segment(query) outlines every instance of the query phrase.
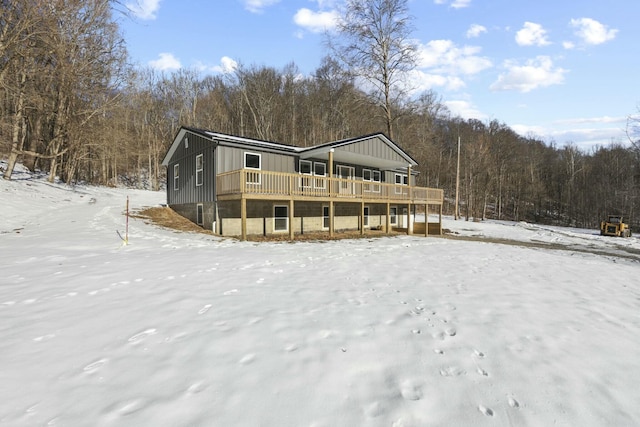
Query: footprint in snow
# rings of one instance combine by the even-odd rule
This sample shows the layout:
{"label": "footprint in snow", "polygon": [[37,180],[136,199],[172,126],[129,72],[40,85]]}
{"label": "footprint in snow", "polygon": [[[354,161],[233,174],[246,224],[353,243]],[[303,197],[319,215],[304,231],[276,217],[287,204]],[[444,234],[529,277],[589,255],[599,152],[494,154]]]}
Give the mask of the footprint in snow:
{"label": "footprint in snow", "polygon": [[407,380],[401,384],[400,390],[403,398],[407,400],[419,400],[423,397],[423,393],[420,385],[415,382],[411,380]]}
{"label": "footprint in snow", "polygon": [[489,376],[488,372],[481,368],[482,367],[477,367],[477,370],[478,374],[479,374],[483,376]]}
{"label": "footprint in snow", "polygon": [[479,405],[478,408],[479,411],[483,414],[487,416],[493,416],[494,414],[493,410],[490,408],[486,407],[482,405]]}
{"label": "footprint in snow", "polygon": [[151,328],[136,334],[130,337],[128,340],[130,343],[135,344],[145,339],[147,336],[154,335],[158,332],[155,328]]}
{"label": "footprint in snow", "polygon": [[466,374],[465,370],[461,368],[453,366],[449,366],[451,367],[442,368],[440,371],[441,376],[448,377],[454,377],[461,376]]}
{"label": "footprint in snow", "polygon": [[520,406],[519,402],[514,398],[513,397],[509,397],[508,399],[508,403],[510,407],[515,408],[519,408]]}
{"label": "footprint in snow", "polygon": [[239,363],[242,365],[246,365],[250,364],[255,360],[256,356],[255,354],[247,354],[239,360]]}
{"label": "footprint in snow", "polygon": [[482,352],[476,349],[474,349],[474,356],[478,358],[484,358],[485,356],[486,355]]}
{"label": "footprint in snow", "polygon": [[107,363],[108,359],[103,358],[91,363],[87,365],[83,368],[83,371],[88,374],[92,374],[98,371]]}
{"label": "footprint in snow", "polygon": [[199,315],[201,315],[207,312],[212,306],[212,304],[206,304],[205,306],[201,308],[198,312]]}

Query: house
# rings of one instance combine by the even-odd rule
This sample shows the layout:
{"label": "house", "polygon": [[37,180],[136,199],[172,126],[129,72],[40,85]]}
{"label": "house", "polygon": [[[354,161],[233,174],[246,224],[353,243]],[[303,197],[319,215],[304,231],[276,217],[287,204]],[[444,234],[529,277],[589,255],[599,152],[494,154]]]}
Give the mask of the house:
{"label": "house", "polygon": [[[269,235],[283,233],[293,239],[295,234],[325,231],[332,237],[335,231],[377,229],[386,232],[395,229],[415,233],[441,233],[443,190],[415,186],[417,162],[386,136],[380,133],[342,140],[305,148],[218,133],[184,126],[177,133],[162,163],[167,168],[167,204],[178,213],[203,227],[223,236]],[[428,213],[431,205],[438,207],[439,223],[416,222],[415,210]]]}

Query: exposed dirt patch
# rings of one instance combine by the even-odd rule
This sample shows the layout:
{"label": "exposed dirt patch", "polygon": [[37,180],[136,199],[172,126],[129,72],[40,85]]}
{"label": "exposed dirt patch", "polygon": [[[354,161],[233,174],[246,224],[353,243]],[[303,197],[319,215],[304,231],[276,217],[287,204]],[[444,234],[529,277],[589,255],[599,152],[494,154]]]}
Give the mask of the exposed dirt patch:
{"label": "exposed dirt patch", "polygon": [[[490,238],[482,236],[465,236],[457,234],[448,229],[443,229],[442,236],[432,235],[428,238],[440,237],[449,239],[481,242],[550,250],[561,250],[627,259],[640,262],[640,250],[616,245],[609,247],[598,247],[527,241],[520,241],[501,238]],[[149,207],[136,212],[131,216],[143,219],[150,223],[179,232],[190,232],[214,235],[212,231],[204,229],[178,214],[168,207]],[[334,233],[333,237],[329,236],[328,232],[312,232],[303,234],[295,233],[295,239],[292,243],[302,241],[316,241],[320,242],[334,240],[367,238],[368,239],[405,234],[400,232],[393,232],[389,235],[379,230],[367,230],[363,236],[359,231],[343,231]],[[247,236],[247,240],[260,242],[289,241],[289,234],[263,236],[255,235]]]}
{"label": "exposed dirt patch", "polygon": [[[215,235],[212,231],[203,228],[195,224],[177,213],[169,207],[150,207],[138,211],[130,216],[140,218],[156,225],[174,230],[177,232],[192,232],[210,235]],[[379,230],[366,230],[365,234],[361,235],[359,231],[343,231],[334,233],[333,237],[329,236],[328,232],[310,232],[303,234],[295,233],[295,241],[323,241],[347,239],[384,237],[388,235]],[[289,241],[289,236],[287,232],[283,234],[266,236],[258,235],[251,235],[247,236],[247,241],[262,241],[266,242],[279,241]],[[403,233],[393,232],[389,235],[398,235]]]}
{"label": "exposed dirt patch", "polygon": [[152,207],[148,208],[145,208],[130,215],[133,217],[144,219],[149,223],[181,232],[193,232],[211,235],[213,235],[212,231],[204,229],[178,214],[169,207]]}

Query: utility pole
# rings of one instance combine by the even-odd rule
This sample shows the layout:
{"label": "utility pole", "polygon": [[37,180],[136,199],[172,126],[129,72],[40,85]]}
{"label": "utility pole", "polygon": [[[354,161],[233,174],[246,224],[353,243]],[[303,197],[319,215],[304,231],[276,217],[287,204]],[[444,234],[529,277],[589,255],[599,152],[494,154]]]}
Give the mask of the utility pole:
{"label": "utility pole", "polygon": [[455,200],[454,219],[457,220],[459,219],[459,192],[460,158],[460,136],[458,136],[457,153],[457,160],[456,177]]}

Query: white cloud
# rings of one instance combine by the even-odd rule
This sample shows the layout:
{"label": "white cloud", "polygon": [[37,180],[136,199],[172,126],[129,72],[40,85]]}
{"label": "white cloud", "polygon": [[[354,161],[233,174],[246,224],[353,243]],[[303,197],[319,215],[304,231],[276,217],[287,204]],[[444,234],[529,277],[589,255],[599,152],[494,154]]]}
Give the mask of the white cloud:
{"label": "white cloud", "polygon": [[522,46],[530,46],[534,45],[538,46],[542,46],[550,44],[547,38],[546,30],[539,24],[530,22],[525,22],[524,27],[517,32],[515,39],[518,44]]}
{"label": "white cloud", "polygon": [[229,57],[223,56],[220,61],[220,64],[213,67],[212,70],[218,73],[227,74],[233,73],[237,69],[238,65],[237,61],[236,61]]}
{"label": "white cloud", "polygon": [[472,0],[434,0],[435,5],[436,4],[445,4],[450,3],[450,7],[456,9],[464,8],[469,7]]}
{"label": "white cloud", "polygon": [[575,33],[585,44],[592,45],[599,45],[615,38],[618,31],[617,29],[609,29],[604,25],[597,21],[590,18],[580,18],[570,20],[570,26],[576,29]]}
{"label": "white cloud", "polygon": [[493,66],[492,62],[488,58],[479,56],[481,48],[476,46],[468,46],[458,47],[450,40],[433,40],[425,45],[421,45],[418,52],[419,58],[418,64],[419,68],[429,68],[438,73],[457,75],[473,75]]}
{"label": "white cloud", "polygon": [[541,87],[562,84],[567,70],[558,67],[554,67],[552,60],[547,56],[537,56],[539,57],[527,61],[525,65],[520,65],[515,61],[507,60],[504,65],[508,72],[499,75],[498,80],[489,87],[493,91],[501,91],[514,90],[525,93]]}
{"label": "white cloud", "polygon": [[562,44],[565,49],[570,50],[575,48],[575,43],[574,43],[570,41],[563,41],[563,43]]}
{"label": "white cloud", "polygon": [[320,33],[335,27],[339,18],[338,12],[334,10],[328,11],[321,11],[315,12],[306,8],[302,8],[296,12],[293,19],[295,24],[308,30],[315,33]]}
{"label": "white cloud", "polygon": [[621,117],[600,116],[602,117],[579,118],[567,119],[563,120],[559,120],[554,123],[565,125],[593,124],[606,124],[617,123],[621,125],[625,124],[627,120],[627,116]]}
{"label": "white cloud", "polygon": [[488,116],[480,111],[477,107],[470,102],[466,100],[451,100],[443,102],[448,108],[453,116],[459,116],[464,119],[471,119],[484,120],[488,118]]}
{"label": "white cloud", "polygon": [[148,63],[152,68],[163,71],[170,70],[176,70],[181,68],[182,66],[179,60],[172,55],[174,54],[168,53],[160,53],[158,60],[153,60]]}
{"label": "white cloud", "polygon": [[469,28],[466,33],[466,37],[469,38],[474,38],[479,37],[482,33],[486,33],[487,31],[486,27],[483,26],[478,24],[472,24]]}
{"label": "white cloud", "polygon": [[244,5],[245,9],[252,13],[263,13],[264,9],[277,3],[281,0],[243,0]]}
{"label": "white cloud", "polygon": [[454,91],[460,90],[466,86],[465,82],[460,78],[456,76],[448,76],[426,73],[419,70],[414,70],[408,76],[409,86],[413,94],[418,94],[431,89],[438,87]]}
{"label": "white cloud", "polygon": [[126,8],[139,18],[145,20],[150,20],[156,18],[156,14],[159,8],[159,4],[161,0],[140,0],[133,2],[127,2],[125,5]]}

